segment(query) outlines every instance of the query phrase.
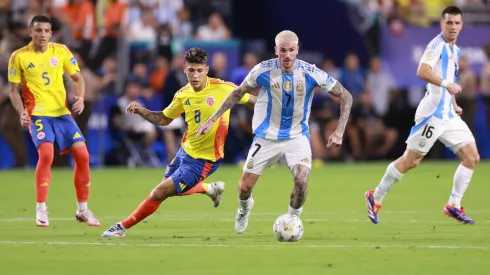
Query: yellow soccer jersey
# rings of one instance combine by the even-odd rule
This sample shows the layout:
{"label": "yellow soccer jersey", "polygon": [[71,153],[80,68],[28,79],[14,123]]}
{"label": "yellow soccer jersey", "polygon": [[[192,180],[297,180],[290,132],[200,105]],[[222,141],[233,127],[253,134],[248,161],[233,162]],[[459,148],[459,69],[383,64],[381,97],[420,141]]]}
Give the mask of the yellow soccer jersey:
{"label": "yellow soccer jersey", "polygon": [[41,54],[35,52],[31,42],[29,45],[19,49],[12,54],[9,61],[8,70],[8,81],[14,83],[18,83],[22,85],[22,95],[24,102],[24,107],[29,114],[39,116],[58,117],[64,115],[71,114],[67,106],[66,93],[63,80],[63,74],[65,70],[70,76],[80,71],[77,63],[73,55],[65,45],[50,42],[47,47],[47,51]]}
{"label": "yellow soccer jersey", "polygon": [[[163,112],[166,117],[174,119],[179,117],[184,111],[188,128],[182,139],[182,147],[186,153],[196,159],[203,159],[215,162],[224,157],[224,145],[229,125],[230,110],[224,113],[216,122],[211,130],[197,138],[196,137],[197,130],[200,124],[210,118],[213,113],[217,110],[227,97],[237,86],[230,82],[226,82],[220,79],[208,78],[206,87],[202,91],[195,92],[190,84],[188,84],[176,93],[171,103]],[[250,94],[246,94],[238,103],[243,104],[249,102]]]}

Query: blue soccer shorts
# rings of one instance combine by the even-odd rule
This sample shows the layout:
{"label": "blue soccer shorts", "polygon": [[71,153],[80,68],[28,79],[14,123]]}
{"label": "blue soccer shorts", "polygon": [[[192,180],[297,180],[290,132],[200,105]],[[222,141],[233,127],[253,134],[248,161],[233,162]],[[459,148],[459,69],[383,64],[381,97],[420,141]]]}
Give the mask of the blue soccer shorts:
{"label": "blue soccer shorts", "polygon": [[201,159],[196,159],[187,154],[182,148],[180,148],[172,162],[169,164],[165,173],[165,178],[171,177],[174,183],[175,188],[178,194],[185,192],[193,187],[197,184],[205,179],[217,170],[221,162],[221,159],[215,162],[210,161]]}
{"label": "blue soccer shorts", "polygon": [[86,141],[81,132],[78,126],[71,115],[65,115],[58,117],[36,116],[31,117],[31,121],[30,133],[36,148],[44,142],[49,142],[57,144],[62,154],[67,153],[70,147],[77,142],[84,142]]}

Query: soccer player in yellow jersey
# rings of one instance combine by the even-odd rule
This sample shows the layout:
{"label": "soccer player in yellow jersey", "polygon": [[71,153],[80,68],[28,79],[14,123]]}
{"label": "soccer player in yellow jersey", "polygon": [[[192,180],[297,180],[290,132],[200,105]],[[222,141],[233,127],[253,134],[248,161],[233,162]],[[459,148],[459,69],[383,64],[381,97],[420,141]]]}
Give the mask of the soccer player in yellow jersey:
{"label": "soccer player in yellow jersey", "polygon": [[[31,20],[29,32],[32,41],[26,46],[17,50],[11,55],[8,66],[8,79],[10,83],[10,96],[12,103],[19,114],[22,126],[28,128],[39,155],[35,176],[36,180],[36,225],[42,227],[49,226],[46,203],[49,187],[51,183],[51,167],[54,156],[54,142],[56,142],[61,152],[66,153],[71,152],[75,160],[74,181],[78,206],[75,216],[78,221],[85,222],[91,226],[100,226],[99,222],[88,208],[87,204],[90,188],[90,177],[89,156],[85,142],[80,130],[74,121],[67,106],[66,92],[64,88],[63,77],[64,72],[68,73],[76,84],[76,100],[73,106],[73,111],[80,114],[84,108],[84,101],[85,85],[76,60],[65,45],[48,42],[52,35],[50,18],[38,14]],[[19,92],[19,87],[22,87],[22,100]]]}
{"label": "soccer player in yellow jersey", "polygon": [[[210,184],[202,183],[204,179],[213,173],[219,166],[224,155],[223,150],[229,124],[229,111],[224,113],[218,120],[213,129],[200,137],[196,137],[197,130],[201,122],[207,120],[217,109],[236,86],[231,83],[207,77],[209,69],[207,65],[208,55],[203,49],[193,48],[185,53],[185,72],[189,83],[175,94],[173,101],[163,112],[152,112],[143,108],[136,102],[131,102],[126,112],[137,114],[156,125],[168,125],[184,112],[188,128],[182,140],[182,146],[167,169],[164,180],[152,190],[150,194],[138,207],[133,213],[124,220],[112,226],[101,235],[105,237],[121,237],[125,235],[125,231],[155,212],[163,201],[172,196],[183,195],[198,193],[206,194],[212,198],[216,207],[224,188],[224,183],[218,182]],[[255,105],[256,97],[247,93],[238,103]]]}

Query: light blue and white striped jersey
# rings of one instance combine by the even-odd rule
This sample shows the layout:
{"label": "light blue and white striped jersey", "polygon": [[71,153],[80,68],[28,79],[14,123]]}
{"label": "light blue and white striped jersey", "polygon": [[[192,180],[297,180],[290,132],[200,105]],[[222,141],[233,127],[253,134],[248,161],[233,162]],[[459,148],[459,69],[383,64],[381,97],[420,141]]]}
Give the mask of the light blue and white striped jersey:
{"label": "light blue and white striped jersey", "polygon": [[[437,75],[443,79],[447,80],[451,83],[457,83],[458,67],[458,63],[460,56],[460,50],[456,45],[452,46],[447,43],[441,34],[438,34],[428,45],[420,61],[420,64],[428,64]],[[452,95],[447,92],[446,88],[431,84],[427,84],[427,92],[417,108],[416,117],[421,118],[426,118],[432,116],[445,120],[456,117],[452,101]]]}
{"label": "light blue and white striped jersey", "polygon": [[246,83],[251,87],[262,85],[255,105],[252,126],[256,136],[271,140],[286,140],[295,138],[304,135],[309,138],[309,131],[308,123],[310,114],[313,95],[315,87],[320,87],[322,91],[328,92],[333,88],[337,81],[315,66],[301,60],[297,59],[295,71],[289,73],[285,73],[280,70],[279,60],[277,58],[262,62],[254,67],[245,79]]}

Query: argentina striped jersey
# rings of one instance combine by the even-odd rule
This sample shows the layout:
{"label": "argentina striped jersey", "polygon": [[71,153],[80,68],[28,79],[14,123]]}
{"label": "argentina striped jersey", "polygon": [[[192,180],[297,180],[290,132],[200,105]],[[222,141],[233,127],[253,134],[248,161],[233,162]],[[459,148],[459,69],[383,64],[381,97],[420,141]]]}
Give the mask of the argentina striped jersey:
{"label": "argentina striped jersey", "polygon": [[[447,80],[451,83],[457,83],[458,67],[458,63],[460,56],[460,50],[457,45],[452,46],[446,42],[441,34],[438,34],[428,45],[420,61],[420,64],[428,64],[437,75],[443,79]],[[445,120],[450,119],[456,116],[452,101],[452,96],[446,89],[446,88],[431,84],[427,84],[427,90],[417,109],[416,117],[421,118],[426,118],[432,116]]]}
{"label": "argentina striped jersey", "polygon": [[255,136],[271,140],[286,140],[295,138],[303,135],[309,137],[309,129],[308,124],[313,96],[314,88],[318,86],[323,91],[328,92],[333,88],[337,81],[315,66],[301,60],[297,59],[295,71],[288,73],[281,72],[278,58],[262,62],[254,67],[245,79],[246,83],[251,87],[261,86],[261,88],[255,105],[252,125]]}

